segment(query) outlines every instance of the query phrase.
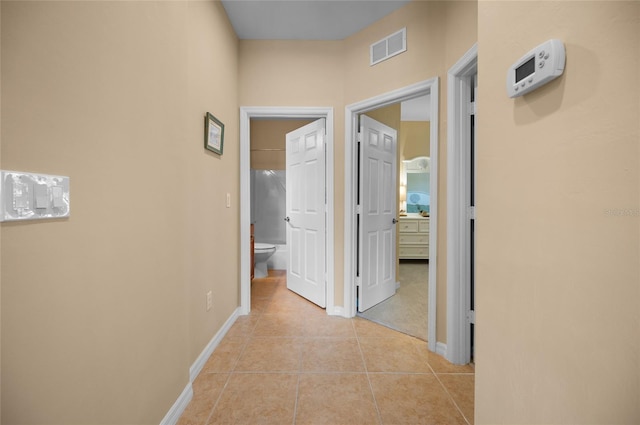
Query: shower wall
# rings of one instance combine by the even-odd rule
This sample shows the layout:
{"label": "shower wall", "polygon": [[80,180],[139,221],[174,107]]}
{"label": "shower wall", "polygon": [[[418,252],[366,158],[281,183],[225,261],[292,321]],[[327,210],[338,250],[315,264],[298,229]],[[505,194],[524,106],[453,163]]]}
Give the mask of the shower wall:
{"label": "shower wall", "polygon": [[254,233],[256,242],[284,245],[286,244],[286,228],[284,219],[286,215],[286,171],[282,170],[257,170],[251,169],[251,221],[254,225]]}

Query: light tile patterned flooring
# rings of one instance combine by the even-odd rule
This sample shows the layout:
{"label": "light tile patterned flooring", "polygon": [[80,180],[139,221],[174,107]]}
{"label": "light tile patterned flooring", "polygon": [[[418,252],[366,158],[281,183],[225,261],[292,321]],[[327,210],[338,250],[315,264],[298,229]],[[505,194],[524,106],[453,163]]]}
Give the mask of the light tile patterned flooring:
{"label": "light tile patterned flooring", "polygon": [[474,388],[474,370],[472,366],[454,366],[439,356],[428,351],[425,342],[360,318],[349,319],[327,316],[325,311],[288,290],[283,273],[270,271],[270,277],[254,280],[252,284],[252,313],[239,318],[216,349],[193,384],[194,396],[180,420],[179,425],[235,424],[316,424],[339,425],[370,424],[442,424],[473,424]]}
{"label": "light tile patterned flooring", "polygon": [[426,341],[428,334],[428,283],[429,265],[426,260],[401,260],[399,264],[399,277],[400,285],[395,295],[359,314],[359,316]]}

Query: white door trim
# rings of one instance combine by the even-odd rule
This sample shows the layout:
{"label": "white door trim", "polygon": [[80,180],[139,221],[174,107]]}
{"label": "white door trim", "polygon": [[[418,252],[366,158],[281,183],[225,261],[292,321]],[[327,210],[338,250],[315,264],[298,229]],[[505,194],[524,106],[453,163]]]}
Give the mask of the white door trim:
{"label": "white door trim", "polygon": [[341,309],[336,309],[334,305],[334,192],[333,186],[334,170],[334,129],[333,108],[329,107],[240,107],[240,282],[241,286],[240,297],[240,314],[247,315],[251,309],[251,286],[250,269],[251,265],[250,248],[250,128],[250,118],[271,118],[278,119],[289,118],[293,119],[310,118],[326,118],[326,165],[325,186],[327,201],[326,245],[326,266],[327,274],[326,278],[327,302],[326,313],[332,315],[341,314]]}
{"label": "white door trim", "polygon": [[466,212],[466,182],[468,177],[465,162],[467,152],[463,145],[468,126],[466,120],[469,88],[466,79],[477,72],[477,63],[478,49],[476,43],[448,72],[448,80],[447,101],[448,105],[447,152],[447,297],[447,350],[445,356],[453,364],[465,364],[470,362],[470,337],[467,317],[469,292],[466,283],[466,272],[469,261],[467,250],[469,244],[465,234]]}
{"label": "white door trim", "polygon": [[356,133],[358,129],[357,122],[358,114],[374,109],[428,94],[431,94],[430,154],[432,167],[430,189],[431,193],[430,222],[430,247],[436,247],[430,252],[429,269],[428,346],[431,351],[436,351],[436,276],[437,254],[437,233],[438,141],[438,97],[439,83],[438,76],[430,79],[359,102],[346,106],[345,111],[345,225],[344,306],[344,317],[354,317],[356,313],[356,284],[355,280],[357,260],[356,255],[357,242],[355,233],[356,205],[355,197],[357,181],[357,170],[355,166],[356,152]]}

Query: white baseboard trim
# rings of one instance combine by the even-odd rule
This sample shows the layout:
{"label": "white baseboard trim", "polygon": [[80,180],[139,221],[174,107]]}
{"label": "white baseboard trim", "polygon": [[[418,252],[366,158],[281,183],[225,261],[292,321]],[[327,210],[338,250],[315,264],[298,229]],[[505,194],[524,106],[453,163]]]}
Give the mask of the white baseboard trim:
{"label": "white baseboard trim", "polygon": [[348,318],[345,314],[346,314],[346,312],[344,308],[340,306],[334,306],[331,310],[327,309],[327,314],[333,316],[339,316],[343,317]]}
{"label": "white baseboard trim", "polygon": [[207,361],[215,349],[219,344],[228,331],[235,322],[240,314],[240,308],[238,306],[224,324],[207,345],[190,368],[189,373],[191,382],[194,382]]}
{"label": "white baseboard trim", "polygon": [[446,344],[441,342],[437,342],[436,345],[436,354],[438,354],[446,358],[447,346]]}
{"label": "white baseboard trim", "polygon": [[193,397],[193,391],[191,382],[189,382],[185,388],[171,408],[160,423],[160,425],[176,425],[184,411]]}
{"label": "white baseboard trim", "polygon": [[190,381],[185,388],[174,404],[163,419],[160,425],[175,425],[178,421],[186,408],[193,397],[193,391],[192,384],[195,380],[203,368],[206,362],[231,327],[235,322],[240,314],[241,308],[238,306],[224,324],[207,345],[190,368],[189,373]]}

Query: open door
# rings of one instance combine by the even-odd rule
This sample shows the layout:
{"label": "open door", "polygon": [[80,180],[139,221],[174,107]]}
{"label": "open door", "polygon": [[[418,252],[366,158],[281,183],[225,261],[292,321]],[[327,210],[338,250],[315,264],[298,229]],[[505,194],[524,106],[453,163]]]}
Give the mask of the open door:
{"label": "open door", "polygon": [[287,288],[321,307],[326,307],[326,282],[325,251],[326,205],[324,185],[325,179],[325,119],[320,119],[286,134],[286,169],[287,177],[286,202],[287,240],[289,256],[289,265],[287,269]]}
{"label": "open door", "polygon": [[358,242],[359,246],[358,311],[362,312],[392,296],[396,291],[396,246],[397,200],[396,196],[397,180],[397,131],[362,114],[360,119],[359,152],[360,163],[359,180],[359,229]]}

